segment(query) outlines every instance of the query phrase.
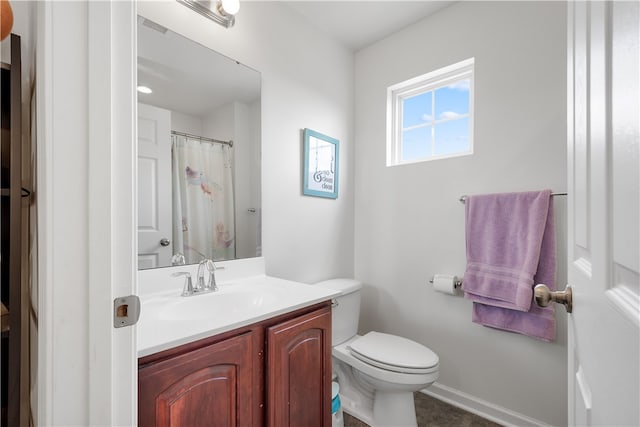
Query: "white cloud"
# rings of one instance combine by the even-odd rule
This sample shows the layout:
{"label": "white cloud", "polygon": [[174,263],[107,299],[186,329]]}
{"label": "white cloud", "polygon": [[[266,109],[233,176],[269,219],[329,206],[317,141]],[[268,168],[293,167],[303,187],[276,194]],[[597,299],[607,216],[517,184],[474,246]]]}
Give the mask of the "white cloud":
{"label": "white cloud", "polygon": [[439,117],[440,120],[451,119],[455,119],[461,117],[462,115],[455,112],[450,111],[446,111],[442,113],[441,113]]}
{"label": "white cloud", "polygon": [[428,114],[423,114],[422,116],[422,120],[426,122],[431,122],[433,120],[433,116]]}
{"label": "white cloud", "polygon": [[468,79],[463,79],[465,80],[460,80],[453,83],[447,86],[448,88],[463,91],[469,91],[470,87],[470,80]]}

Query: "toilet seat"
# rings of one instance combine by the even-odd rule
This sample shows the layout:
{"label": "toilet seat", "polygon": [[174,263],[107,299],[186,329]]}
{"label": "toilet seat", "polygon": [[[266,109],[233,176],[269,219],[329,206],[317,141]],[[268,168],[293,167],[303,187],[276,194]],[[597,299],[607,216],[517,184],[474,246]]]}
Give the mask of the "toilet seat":
{"label": "toilet seat", "polygon": [[352,356],[368,364],[394,372],[412,374],[427,374],[438,370],[439,357],[427,347],[406,338],[377,332],[370,332],[348,344],[348,348]]}
{"label": "toilet seat", "polygon": [[332,356],[336,359],[352,367],[354,371],[359,371],[368,375],[394,384],[409,385],[423,384],[423,388],[437,380],[439,373],[438,367],[434,367],[431,372],[418,374],[412,373],[397,372],[384,368],[377,367],[354,356],[355,352],[352,352],[349,348],[350,344],[363,337],[357,335],[346,342],[333,347],[332,352]]}

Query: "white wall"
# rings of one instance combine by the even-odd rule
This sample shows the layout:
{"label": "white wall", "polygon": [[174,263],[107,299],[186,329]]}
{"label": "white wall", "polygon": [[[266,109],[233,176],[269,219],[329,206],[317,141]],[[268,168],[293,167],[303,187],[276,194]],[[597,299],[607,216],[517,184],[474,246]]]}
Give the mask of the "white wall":
{"label": "white wall", "polygon": [[203,136],[202,129],[202,122],[201,118],[187,114],[175,111],[171,111],[171,129],[176,131],[195,135],[199,135]]}
{"label": "white wall", "polygon": [[[276,2],[244,2],[234,27],[228,30],[200,16],[175,2],[139,2],[138,9],[140,14],[261,72],[262,76],[262,246],[268,274],[305,282],[312,282],[332,277],[353,275],[353,103],[353,54],[304,22],[290,9]],[[337,200],[301,196],[302,130],[305,126],[340,139],[340,194]]]}
{"label": "white wall", "polygon": [[262,256],[262,203],[261,184],[262,169],[261,160],[261,147],[260,143],[261,137],[261,101],[259,100],[250,105],[249,112],[251,127],[249,130],[249,138],[252,142],[252,147],[256,148],[251,152],[252,157],[248,164],[253,165],[249,172],[250,178],[250,183],[249,187],[251,191],[249,195],[249,207],[256,207],[256,219],[250,222],[255,226],[255,252],[257,256]]}
{"label": "white wall", "polygon": [[235,139],[234,129],[235,127],[234,123],[236,119],[235,114],[235,103],[230,103],[214,109],[207,114],[202,119],[203,127],[202,136],[216,139],[227,140]]}
{"label": "white wall", "polygon": [[[361,329],[403,334],[428,346],[441,356],[439,384],[529,417],[554,425],[566,425],[566,315],[558,310],[557,341],[549,345],[524,336],[486,328],[471,322],[471,303],[463,298],[437,293],[426,283],[433,273],[463,274],[465,266],[464,207],[458,200],[460,195],[550,188],[557,191],[566,190],[566,29],[566,4],[548,2],[460,2],[357,53],[355,76],[356,145],[355,204],[355,276],[366,284],[361,317]],[[386,87],[470,57],[475,57],[475,153],[470,156],[385,168]],[[558,286],[566,284],[566,253],[565,200],[556,197],[559,249]]]}
{"label": "white wall", "polygon": [[254,180],[252,172],[258,162],[255,161],[257,150],[259,153],[259,140],[252,136],[252,128],[256,126],[255,122],[256,116],[251,114],[251,105],[235,102],[234,107],[234,165],[235,214],[236,258],[255,257],[258,243],[257,235],[258,217],[256,212],[252,213],[249,209],[258,207],[251,196],[257,192],[252,190],[252,185],[258,185],[259,181]]}

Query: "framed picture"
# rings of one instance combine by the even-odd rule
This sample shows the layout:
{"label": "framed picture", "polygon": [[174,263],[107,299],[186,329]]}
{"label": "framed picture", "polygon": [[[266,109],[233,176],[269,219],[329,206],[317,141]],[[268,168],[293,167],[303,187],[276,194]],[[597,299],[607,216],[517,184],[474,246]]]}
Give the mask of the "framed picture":
{"label": "framed picture", "polygon": [[339,141],[338,140],[309,129],[304,129],[304,149],[303,172],[303,194],[313,196],[337,199],[338,194]]}

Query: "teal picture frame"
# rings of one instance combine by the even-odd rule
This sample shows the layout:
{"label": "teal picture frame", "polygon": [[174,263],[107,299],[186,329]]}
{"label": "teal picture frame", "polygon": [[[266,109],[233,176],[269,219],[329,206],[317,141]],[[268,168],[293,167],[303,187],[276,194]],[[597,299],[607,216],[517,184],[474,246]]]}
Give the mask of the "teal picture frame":
{"label": "teal picture frame", "polygon": [[310,196],[337,199],[338,195],[339,173],[339,140],[310,129],[305,128],[303,131],[304,151],[303,164],[303,194]]}

